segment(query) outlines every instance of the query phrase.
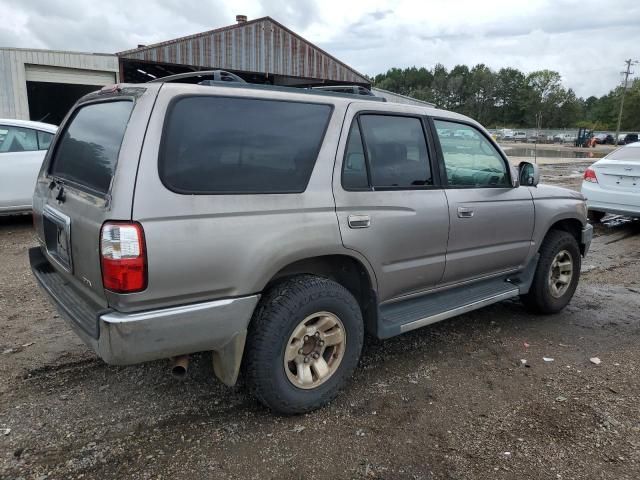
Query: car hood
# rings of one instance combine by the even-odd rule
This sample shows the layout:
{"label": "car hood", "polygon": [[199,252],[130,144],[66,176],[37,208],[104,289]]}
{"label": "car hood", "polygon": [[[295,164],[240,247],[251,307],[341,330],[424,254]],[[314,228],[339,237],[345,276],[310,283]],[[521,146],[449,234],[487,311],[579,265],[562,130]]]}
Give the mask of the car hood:
{"label": "car hood", "polygon": [[540,184],[536,187],[530,189],[534,200],[549,199],[557,199],[561,198],[568,199],[572,199],[581,201],[585,201],[586,197],[580,192],[565,188],[551,185]]}

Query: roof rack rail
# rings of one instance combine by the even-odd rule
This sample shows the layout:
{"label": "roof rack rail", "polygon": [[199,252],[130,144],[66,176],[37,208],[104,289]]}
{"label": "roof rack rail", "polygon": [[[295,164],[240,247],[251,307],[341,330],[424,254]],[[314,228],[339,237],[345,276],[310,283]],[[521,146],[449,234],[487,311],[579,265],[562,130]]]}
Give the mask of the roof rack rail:
{"label": "roof rack rail", "polygon": [[207,71],[200,71],[190,72],[172,75],[151,80],[146,83],[163,83],[178,82],[181,80],[202,77],[206,77],[208,78],[198,83],[203,85],[207,85],[211,82],[226,82],[247,83],[246,81],[237,75],[224,70],[209,70]]}
{"label": "roof rack rail", "polygon": [[335,85],[331,86],[316,86],[311,88],[315,90],[329,91],[339,93],[348,93],[357,95],[370,96],[375,96],[370,89],[359,85]]}
{"label": "roof rack rail", "polygon": [[[222,86],[234,88],[247,88],[259,90],[275,91],[325,96],[334,96],[362,100],[382,102],[387,102],[385,98],[376,96],[369,91],[364,87],[349,85],[345,86],[319,87],[301,87],[279,86],[267,84],[259,84],[246,82],[235,74],[221,70],[212,70],[208,71],[203,71],[191,72],[163,77],[151,80],[146,83],[180,83],[181,80],[190,79],[196,77],[208,77],[213,79],[206,79],[198,82],[199,85],[214,86]],[[362,88],[366,93],[356,93],[355,88]],[[346,87],[344,92],[338,89]],[[240,81],[232,79],[237,77]]]}

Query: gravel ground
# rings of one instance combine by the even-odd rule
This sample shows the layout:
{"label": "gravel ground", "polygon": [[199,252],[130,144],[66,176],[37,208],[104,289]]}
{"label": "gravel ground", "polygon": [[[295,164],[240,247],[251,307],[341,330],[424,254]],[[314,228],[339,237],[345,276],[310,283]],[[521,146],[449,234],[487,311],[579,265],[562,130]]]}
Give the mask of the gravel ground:
{"label": "gravel ground", "polygon": [[[558,315],[542,317],[529,315],[518,301],[508,301],[383,342],[368,340],[356,376],[338,399],[320,411],[294,418],[277,417],[258,405],[241,385],[229,390],[214,379],[209,354],[195,355],[189,377],[181,383],[168,376],[168,362],[160,361],[129,367],[106,366],[70,331],[36,287],[28,269],[27,250],[34,242],[29,218],[0,218],[0,479],[139,478],[292,479],[328,478],[407,479],[636,479],[640,478],[640,224],[615,217],[596,227],[596,237],[583,267],[583,276],[571,305]],[[576,188],[587,162],[543,167],[544,181]],[[598,366],[589,360],[595,356],[602,360]]]}

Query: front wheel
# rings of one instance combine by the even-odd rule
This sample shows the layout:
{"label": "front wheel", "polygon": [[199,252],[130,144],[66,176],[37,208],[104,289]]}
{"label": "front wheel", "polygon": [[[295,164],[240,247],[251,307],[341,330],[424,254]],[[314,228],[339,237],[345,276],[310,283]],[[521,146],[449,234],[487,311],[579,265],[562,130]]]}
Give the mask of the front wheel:
{"label": "front wheel", "polygon": [[522,296],[523,303],[530,309],[538,313],[549,314],[559,312],[568,304],[574,293],[578,283],[581,265],[580,249],[574,236],[567,232],[558,230],[551,230],[547,235],[539,251],[540,256],[531,287],[528,293]]}
{"label": "front wheel", "polygon": [[248,385],[259,401],[274,411],[284,414],[300,414],[319,408],[334,398],[356,368],[363,344],[364,328],[359,304],[347,289],[332,280],[310,275],[299,275],[283,281],[271,288],[262,299],[252,321],[247,342],[244,370]]}

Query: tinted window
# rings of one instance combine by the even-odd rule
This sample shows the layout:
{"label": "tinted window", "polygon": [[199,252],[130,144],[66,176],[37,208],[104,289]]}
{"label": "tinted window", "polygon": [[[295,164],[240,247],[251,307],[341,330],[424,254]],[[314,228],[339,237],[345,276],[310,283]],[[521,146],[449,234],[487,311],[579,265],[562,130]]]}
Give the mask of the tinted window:
{"label": "tinted window", "polygon": [[55,176],[89,188],[100,193],[108,192],[122,141],[133,105],[131,101],[114,101],[87,105],[79,109],[66,129],[56,148],[55,156],[50,173]]}
{"label": "tinted window", "polygon": [[427,148],[421,121],[417,118],[381,115],[370,115],[366,114],[359,117],[370,167],[371,180],[373,187],[388,187],[409,188],[419,186],[432,185],[432,178],[427,155]]}
{"label": "tinted window", "polygon": [[[435,120],[435,124],[443,154],[448,184],[452,186],[473,187],[486,187],[509,186],[509,180],[506,163],[492,144],[475,128],[467,125],[444,121]],[[455,134],[451,135],[452,130]]]}
{"label": "tinted window", "polygon": [[33,151],[38,150],[36,131],[31,129],[12,126],[0,126],[0,153]]}
{"label": "tinted window", "polygon": [[342,183],[343,187],[348,190],[369,189],[366,164],[360,131],[357,120],[354,120],[351,127],[343,164]]}
{"label": "tinted window", "polygon": [[251,99],[212,97],[188,97],[179,99],[172,107],[167,118],[160,157],[160,170],[161,178],[168,188],[181,193],[291,193],[304,191],[311,175],[322,141],[331,110],[331,106],[316,104]]}
{"label": "tinted window", "polygon": [[53,138],[53,134],[47,132],[39,131],[37,132],[38,144],[39,150],[47,150],[49,147]]}
{"label": "tinted window", "polygon": [[606,157],[607,160],[620,160],[629,161],[640,162],[640,147],[636,146],[631,147],[626,147],[620,148],[609,154]]}

